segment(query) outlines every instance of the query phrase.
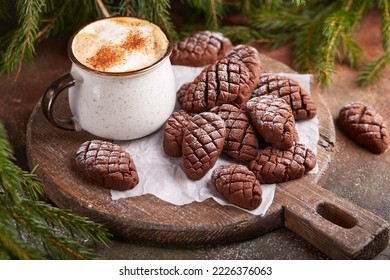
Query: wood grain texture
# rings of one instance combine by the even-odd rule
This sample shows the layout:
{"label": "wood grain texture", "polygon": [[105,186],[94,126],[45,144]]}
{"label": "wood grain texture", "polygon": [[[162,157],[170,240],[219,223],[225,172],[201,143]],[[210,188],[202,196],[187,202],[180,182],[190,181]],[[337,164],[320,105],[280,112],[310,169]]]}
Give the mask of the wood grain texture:
{"label": "wood grain texture", "polygon": [[[333,258],[346,258],[373,257],[378,253],[388,235],[387,223],[373,215],[369,215],[360,208],[351,208],[355,211],[362,211],[366,216],[360,214],[355,216],[364,227],[369,227],[368,222],[375,224],[366,232],[371,232],[370,240],[376,240],[375,244],[368,242],[368,236],[358,233],[368,245],[362,249],[363,241],[350,241],[359,244],[358,248],[349,245],[341,246],[347,240],[337,237],[344,232],[334,229],[340,227],[330,222],[317,213],[319,198],[312,200],[311,193],[321,191],[321,198],[337,199],[330,192],[318,186],[317,182],[323,182],[333,154],[333,147],[335,140],[335,132],[332,117],[320,94],[320,89],[314,85],[312,95],[318,106],[320,138],[317,155],[319,170],[318,174],[310,174],[301,179],[288,182],[277,188],[274,201],[264,217],[252,215],[233,207],[222,206],[210,199],[181,206],[172,205],[159,199],[152,195],[146,195],[113,201],[109,191],[82,177],[76,169],[74,161],[76,151],[81,144],[96,137],[84,131],[78,132],[71,132],[58,129],[50,125],[44,117],[38,102],[29,120],[27,131],[27,155],[30,168],[38,165],[37,174],[44,184],[47,196],[59,207],[89,218],[103,224],[115,234],[134,240],[141,240],[165,243],[186,244],[216,244],[250,239],[286,225]],[[264,56],[261,56],[267,72],[294,72],[289,68],[281,63]],[[60,115],[70,115],[66,97],[64,94],[56,105]],[[351,204],[340,198],[337,205],[349,212]],[[318,222],[307,224],[305,219],[323,220],[327,222],[317,227]],[[316,212],[311,216],[303,215],[307,207]],[[325,227],[324,232],[317,236],[318,231]],[[336,249],[326,249],[340,246],[342,250]],[[362,216],[367,223],[360,222]],[[297,195],[305,197],[297,199]]]}
{"label": "wood grain texture", "polygon": [[283,201],[279,202],[284,206],[284,225],[301,236],[313,245],[329,256],[335,259],[370,259],[383,250],[387,245],[389,238],[389,226],[385,220],[360,207],[345,199],[340,198],[323,188],[304,178],[293,185],[280,184],[278,190],[281,194],[278,196]]}

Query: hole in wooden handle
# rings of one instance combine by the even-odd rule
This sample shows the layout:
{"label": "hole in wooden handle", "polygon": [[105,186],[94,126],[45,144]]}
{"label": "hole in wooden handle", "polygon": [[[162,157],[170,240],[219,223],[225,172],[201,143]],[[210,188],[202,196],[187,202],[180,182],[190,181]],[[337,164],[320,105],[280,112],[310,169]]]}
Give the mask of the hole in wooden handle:
{"label": "hole in wooden handle", "polygon": [[341,227],[346,228],[352,228],[357,225],[357,220],[350,214],[333,204],[325,202],[318,204],[316,211],[320,215],[327,220]]}

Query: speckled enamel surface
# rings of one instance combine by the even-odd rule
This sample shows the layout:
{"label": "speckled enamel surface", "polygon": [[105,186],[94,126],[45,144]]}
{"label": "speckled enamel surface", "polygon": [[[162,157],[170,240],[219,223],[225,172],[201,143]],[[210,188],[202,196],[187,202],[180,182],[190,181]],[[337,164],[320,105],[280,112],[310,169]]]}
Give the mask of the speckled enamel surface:
{"label": "speckled enamel surface", "polygon": [[136,75],[126,76],[104,76],[85,71],[73,64],[71,72],[77,81],[75,86],[69,89],[69,101],[72,112],[76,120],[83,129],[97,136],[113,140],[129,140],[139,138],[150,134],[160,128],[168,118],[173,111],[176,102],[175,81],[173,73],[169,59],[166,59],[157,67],[147,72]]}

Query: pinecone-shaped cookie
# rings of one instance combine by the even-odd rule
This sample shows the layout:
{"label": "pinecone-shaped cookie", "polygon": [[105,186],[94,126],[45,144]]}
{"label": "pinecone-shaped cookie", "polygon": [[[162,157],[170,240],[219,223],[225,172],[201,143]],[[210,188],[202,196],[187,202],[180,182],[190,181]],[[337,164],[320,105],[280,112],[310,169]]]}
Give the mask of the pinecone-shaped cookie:
{"label": "pinecone-shaped cookie", "polygon": [[165,153],[169,156],[174,157],[178,157],[182,156],[182,152],[183,132],[184,129],[188,124],[193,115],[193,114],[188,113],[183,110],[180,110],[175,112],[170,116],[165,124],[164,129],[164,137],[163,144]]}
{"label": "pinecone-shaped cookie", "polygon": [[76,165],[84,176],[103,185],[104,187],[121,191],[134,188],[139,182],[138,174],[134,163],[128,152],[124,150],[119,146],[110,142],[99,140],[85,141],[79,148],[76,154]]}
{"label": "pinecone-shaped cookie", "polygon": [[195,180],[201,179],[215,164],[223,148],[226,135],[226,129],[224,121],[217,114],[210,112],[204,112],[194,116],[189,122],[184,132],[182,146],[183,164],[184,170],[188,177]]}
{"label": "pinecone-shaped cookie", "polygon": [[261,71],[261,67],[259,55],[256,49],[250,46],[240,45],[229,52],[227,56],[219,60],[206,68],[195,78],[193,82],[182,85],[177,94],[178,101],[185,111],[197,113],[207,111],[216,106],[228,103],[232,103],[241,107],[249,100],[253,91],[256,87],[259,77]]}
{"label": "pinecone-shaped cookie", "polygon": [[317,107],[316,104],[308,92],[307,92],[300,86],[298,82],[292,79],[282,76],[276,74],[268,73],[260,74],[260,78],[256,89],[253,91],[252,96],[253,97],[271,94],[275,95],[284,99],[291,107],[295,120],[301,120],[310,119],[316,116]]}
{"label": "pinecone-shaped cookie", "polygon": [[242,165],[232,164],[224,164],[226,165],[221,165],[214,169],[212,176],[212,183],[219,193],[227,200],[235,205],[249,210],[253,210],[259,207],[262,201],[262,192],[260,184],[253,173],[246,167]]}
{"label": "pinecone-shaped cookie", "polygon": [[245,162],[252,160],[256,157],[258,153],[259,145],[255,130],[251,124],[249,118],[243,110],[231,104],[223,104],[223,105],[215,107],[210,111],[217,114],[224,120],[226,127],[227,134],[223,150],[224,154],[225,153],[236,160]]}
{"label": "pinecone-shaped cookie", "polygon": [[[235,58],[243,62],[247,66],[250,71],[250,82],[249,87],[254,89],[257,87],[257,83],[260,75],[262,71],[262,66],[259,54],[256,48],[248,45],[238,45],[229,52],[226,57],[229,58]],[[243,106],[250,98],[251,96],[245,96],[241,100],[236,102],[239,106]]]}
{"label": "pinecone-shaped cookie", "polygon": [[316,164],[316,156],[312,151],[303,144],[299,143],[295,143],[289,150],[281,150],[270,146],[264,149],[261,154],[259,154],[257,158],[249,163],[248,167],[256,176],[257,180],[261,183],[278,183],[300,178],[306,173],[314,168]]}
{"label": "pinecone-shaped cookie", "polygon": [[233,46],[231,42],[228,38],[224,37],[222,33],[217,32],[205,31],[200,31],[188,37],[184,38],[174,45],[170,58],[172,65],[179,65],[192,66],[197,67],[204,66],[215,63],[219,59],[224,57],[227,53],[227,52],[233,48]]}
{"label": "pinecone-shaped cookie", "polygon": [[373,153],[378,154],[385,152],[388,146],[389,138],[389,133],[387,127],[384,122],[382,116],[377,113],[373,108],[360,102],[354,102],[349,104],[348,104],[341,109],[339,113],[339,121],[340,125],[347,135],[359,145],[365,148]]}
{"label": "pinecone-shaped cookie", "polygon": [[266,96],[255,97],[250,99],[245,106],[245,110],[249,117],[253,125],[266,142],[277,148],[283,149],[287,149],[291,148],[294,142],[294,138],[297,137],[294,118],[289,104],[283,99],[273,95],[264,95]]}
{"label": "pinecone-shaped cookie", "polygon": [[249,87],[250,82],[250,72],[243,62],[234,58],[229,59],[224,58],[207,67],[195,78],[193,82],[182,85],[177,94],[178,100],[184,110],[195,113],[207,111],[216,106],[228,103],[240,103],[254,90]]}

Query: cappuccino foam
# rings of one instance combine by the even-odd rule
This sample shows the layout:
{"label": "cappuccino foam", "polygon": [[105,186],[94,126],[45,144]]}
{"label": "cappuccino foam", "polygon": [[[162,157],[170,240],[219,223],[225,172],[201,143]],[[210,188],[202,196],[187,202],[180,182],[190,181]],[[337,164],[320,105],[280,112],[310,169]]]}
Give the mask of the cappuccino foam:
{"label": "cappuccino foam", "polygon": [[74,38],[71,46],[73,54],[78,61],[92,69],[107,72],[125,72],[137,70],[151,65],[164,56],[167,50],[169,43],[167,38],[159,27],[145,20],[133,18],[117,17],[119,18],[110,18],[94,22],[81,29]]}

